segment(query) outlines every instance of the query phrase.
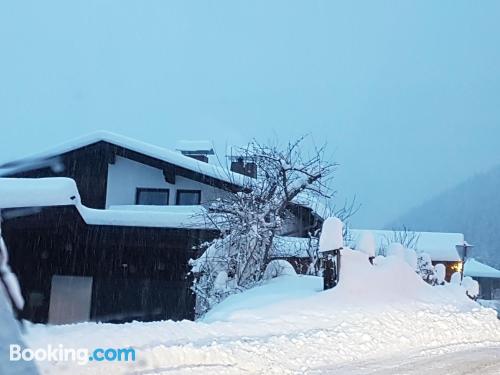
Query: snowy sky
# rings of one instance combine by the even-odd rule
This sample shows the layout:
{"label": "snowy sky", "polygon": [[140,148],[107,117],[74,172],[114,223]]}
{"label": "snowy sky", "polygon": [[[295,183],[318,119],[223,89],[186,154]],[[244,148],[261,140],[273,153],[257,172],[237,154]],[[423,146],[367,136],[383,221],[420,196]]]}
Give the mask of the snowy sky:
{"label": "snowy sky", "polygon": [[317,142],[328,142],[330,152],[339,163],[337,186],[341,197],[355,195],[363,206],[353,223],[360,227],[379,227],[415,205],[471,175],[500,163],[500,1],[233,1],[96,1],[9,1],[0,4],[0,123],[2,134],[0,161],[21,156],[98,129],[105,129],[164,146],[173,146],[178,139],[214,139],[220,148],[226,144],[242,144],[254,136],[264,140],[278,137],[287,140],[310,132]]}

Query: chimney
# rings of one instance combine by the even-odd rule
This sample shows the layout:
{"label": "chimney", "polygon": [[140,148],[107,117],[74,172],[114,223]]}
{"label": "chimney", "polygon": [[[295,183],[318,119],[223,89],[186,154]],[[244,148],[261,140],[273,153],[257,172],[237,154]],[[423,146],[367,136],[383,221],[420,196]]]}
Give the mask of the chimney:
{"label": "chimney", "polygon": [[180,152],[184,155],[200,161],[208,163],[208,155],[214,155],[214,151],[213,146],[211,141],[198,141],[182,140],[177,142],[176,150]]}
{"label": "chimney", "polygon": [[231,168],[230,166],[231,171],[237,173],[253,178],[257,178],[257,165],[253,157],[246,155],[247,156],[239,155],[231,155],[229,157],[231,161]]}

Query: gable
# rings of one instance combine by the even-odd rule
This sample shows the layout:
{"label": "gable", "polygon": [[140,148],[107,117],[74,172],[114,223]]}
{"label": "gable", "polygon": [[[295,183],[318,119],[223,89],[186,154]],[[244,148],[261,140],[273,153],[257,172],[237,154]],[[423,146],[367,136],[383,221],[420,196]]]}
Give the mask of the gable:
{"label": "gable", "polygon": [[60,157],[64,158],[71,154],[91,149],[97,154],[101,153],[100,148],[105,149],[101,157],[112,163],[115,155],[117,155],[164,170],[168,179],[177,174],[213,186],[217,186],[226,190],[238,190],[243,184],[244,176],[233,173],[226,169],[215,165],[202,162],[173,151],[113,133],[100,131],[85,136],[62,144],[44,152],[19,160],[0,165],[0,174],[4,176],[13,176],[38,169],[40,162]]}
{"label": "gable", "polygon": [[137,192],[141,189],[162,191],[166,192],[168,205],[177,205],[177,195],[181,192],[190,191],[194,191],[198,193],[200,197],[200,203],[203,204],[214,200],[228,192],[213,185],[200,182],[174,173],[170,178],[166,178],[165,172],[161,169],[126,158],[120,156],[116,156],[114,163],[108,166],[106,201],[106,207],[139,204],[137,201]]}

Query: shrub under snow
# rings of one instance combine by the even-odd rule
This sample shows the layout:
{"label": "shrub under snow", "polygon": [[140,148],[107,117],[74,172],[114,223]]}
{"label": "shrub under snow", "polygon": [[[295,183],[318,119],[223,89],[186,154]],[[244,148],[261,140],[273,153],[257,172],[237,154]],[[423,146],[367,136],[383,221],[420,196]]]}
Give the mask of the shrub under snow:
{"label": "shrub under snow", "polygon": [[475,299],[479,296],[479,285],[477,281],[468,276],[465,276],[462,281],[462,285],[465,289],[466,293],[470,298]]}
{"label": "shrub under snow", "polygon": [[228,276],[226,271],[220,271],[216,277],[214,281],[214,290],[217,292],[222,292],[222,293],[226,291],[228,286],[227,284],[228,282]]}
{"label": "shrub under snow", "polygon": [[417,255],[417,272],[426,283],[433,285],[436,279],[434,266],[432,265],[432,261],[430,255],[422,252]]}
{"label": "shrub under snow", "polygon": [[452,275],[450,280],[450,284],[459,285],[461,285],[462,280],[462,276],[460,272],[454,272]]}
{"label": "shrub under snow", "polygon": [[368,257],[375,257],[376,253],[376,243],[375,238],[372,232],[370,231],[363,231],[363,232],[359,241],[357,245],[356,244],[356,249],[368,255]]}
{"label": "shrub under snow", "polygon": [[444,265],[440,263],[434,266],[435,270],[436,282],[439,286],[440,285],[444,284],[445,280],[446,273],[446,269]]}
{"label": "shrub under snow", "polygon": [[405,249],[405,260],[410,267],[414,270],[416,271],[418,268],[418,259],[415,250],[411,249]]}
{"label": "shrub under snow", "polygon": [[386,251],[387,256],[391,256],[404,260],[405,258],[405,250],[404,246],[399,243],[393,243],[388,246],[387,251],[387,253]]}
{"label": "shrub under snow", "polygon": [[296,276],[296,272],[292,265],[288,261],[281,259],[275,259],[270,262],[267,266],[264,273],[263,280],[267,280],[278,277],[284,275],[292,276]]}

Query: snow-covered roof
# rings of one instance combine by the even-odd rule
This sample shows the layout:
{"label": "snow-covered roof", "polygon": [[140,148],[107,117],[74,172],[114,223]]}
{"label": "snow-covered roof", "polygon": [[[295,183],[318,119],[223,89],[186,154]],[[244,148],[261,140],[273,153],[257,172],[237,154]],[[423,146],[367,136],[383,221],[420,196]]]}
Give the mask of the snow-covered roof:
{"label": "snow-covered roof", "polygon": [[[455,246],[464,244],[464,234],[456,233],[418,232],[419,238],[415,250],[418,252],[423,252],[428,253],[433,261],[459,261],[461,260]],[[308,256],[307,251],[309,244],[309,238],[289,237],[277,237],[274,243],[274,256],[293,256],[304,257]],[[392,243],[394,231],[376,230],[367,230],[349,229],[349,238],[344,245],[355,248],[361,239],[364,232],[372,232],[375,241],[377,249],[386,247]]]}
{"label": "snow-covered roof", "polygon": [[309,208],[317,215],[321,218],[326,219],[331,213],[331,209],[327,206],[326,202],[315,195],[311,194],[309,191],[305,190],[298,194],[292,201],[294,203],[301,206]]}
{"label": "snow-covered roof", "polygon": [[0,208],[41,207],[75,205],[83,220],[89,225],[109,225],[177,228],[211,228],[211,223],[205,222],[203,213],[206,209],[201,205],[179,206],[113,206],[108,209],[93,209],[82,205],[75,181],[69,178],[59,177],[55,178],[0,178]]}
{"label": "snow-covered roof", "polygon": [[89,208],[82,205],[77,206],[77,207],[83,219],[87,224],[94,225],[136,226],[143,227],[172,228],[183,228],[204,229],[212,227],[211,223],[205,221],[205,208],[199,205],[181,206],[113,206],[106,210]]}
{"label": "snow-covered roof", "polygon": [[[417,232],[418,240],[414,249],[418,252],[423,252],[428,253],[433,261],[459,261],[461,260],[456,248],[457,245],[463,245],[465,241],[462,233],[421,232]],[[394,237],[394,231],[384,230],[369,230],[373,235],[378,248],[388,246]],[[362,234],[365,230],[352,229],[349,231],[350,237],[350,243],[351,247],[354,247],[360,239]]]}
{"label": "snow-covered roof", "polygon": [[273,242],[272,257],[307,257],[311,239],[307,238],[287,236],[275,236]]}
{"label": "snow-covered roof", "polygon": [[26,178],[0,178],[0,208],[36,207],[47,206],[73,205],[81,202],[75,181],[69,178],[58,177],[56,178],[42,178],[38,179]]}
{"label": "snow-covered roof", "polygon": [[482,263],[478,261],[473,258],[469,258],[465,263],[464,268],[464,276],[476,277],[493,278],[500,278],[500,271],[488,265]]}
{"label": "snow-covered roof", "polygon": [[19,160],[6,163],[0,165],[0,169],[12,169],[17,164],[29,163],[35,160],[40,160],[47,159],[102,141],[134,151],[150,157],[176,165],[186,169],[200,173],[232,184],[243,185],[245,176],[230,171],[219,166],[203,162],[181,154],[181,153],[124,136],[106,131],[97,131],[61,144],[43,152],[35,154]]}

